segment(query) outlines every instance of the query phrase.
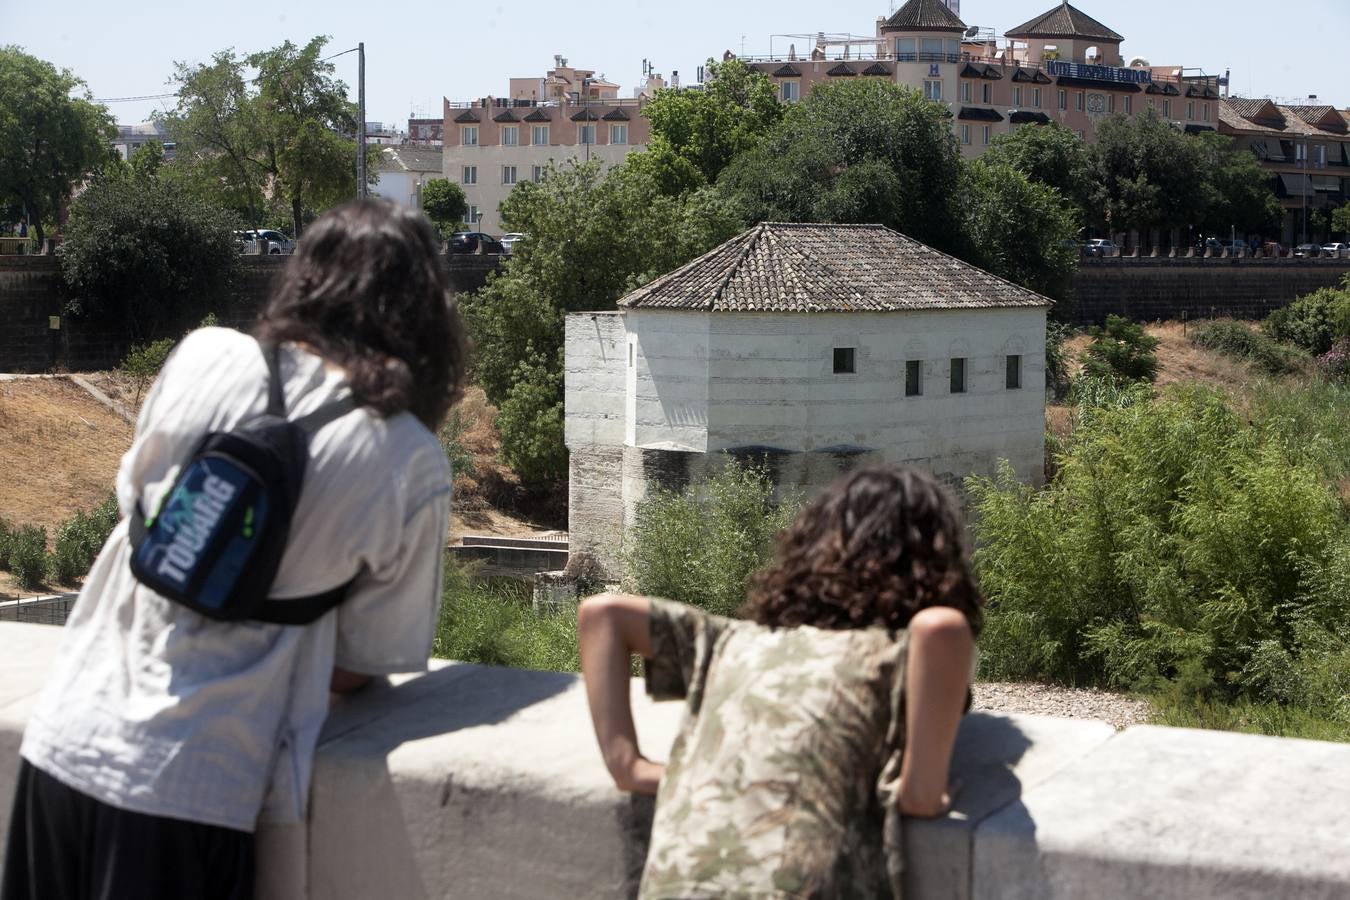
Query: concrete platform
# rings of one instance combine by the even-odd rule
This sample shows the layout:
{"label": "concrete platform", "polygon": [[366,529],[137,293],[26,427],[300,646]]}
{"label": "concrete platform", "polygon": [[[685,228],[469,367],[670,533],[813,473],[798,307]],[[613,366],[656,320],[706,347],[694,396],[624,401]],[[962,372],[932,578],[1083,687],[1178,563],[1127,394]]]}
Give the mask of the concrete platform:
{"label": "concrete platform", "polygon": [[974,896],[980,900],[1028,900],[1032,898],[1147,897],[1156,900],[1210,900],[1350,898],[1350,745],[1139,725],[1108,741],[981,824],[975,834]]}
{"label": "concrete platform", "polygon": [[[958,739],[953,772],[963,785],[947,818],[906,823],[907,895],[910,900],[977,898],[1350,898],[1350,745],[1140,726],[1118,734],[1102,722],[975,713],[965,717]],[[614,790],[595,747],[581,683],[575,676],[436,662],[431,673],[384,682],[335,704],[320,742],[308,825],[259,829],[259,900],[402,898],[619,898],[633,896],[644,860],[652,803]],[[0,811],[11,803],[19,737],[62,631],[48,626],[0,623]],[[652,704],[633,681],[635,715],[644,752],[663,759],[679,724],[682,703]],[[8,822],[0,816],[0,851]]]}

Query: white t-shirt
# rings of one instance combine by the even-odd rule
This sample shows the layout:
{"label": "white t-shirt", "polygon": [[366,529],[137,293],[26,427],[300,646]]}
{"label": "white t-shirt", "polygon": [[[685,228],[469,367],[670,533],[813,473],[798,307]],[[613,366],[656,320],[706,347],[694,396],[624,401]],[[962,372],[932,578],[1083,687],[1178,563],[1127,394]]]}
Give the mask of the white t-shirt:
{"label": "white t-shirt", "polygon": [[[450,470],[436,437],[408,412],[385,419],[362,407],[330,423],[313,435],[303,490],[271,597],[315,595],[357,578],[342,605],[306,627],[211,621],[139,584],[130,573],[126,518],[138,502],[152,509],[171,485],[179,466],[207,431],[228,429],[266,409],[266,366],[256,341],[238,332],[215,328],[194,331],[173,353],[143,406],[134,443],[122,461],[116,486],[123,519],[99,554],[67,624],[63,649],[27,727],[21,753],[30,763],[80,792],[123,809],[253,832],[257,820],[303,821],[314,748],[327,711],[329,679],[334,666],[371,675],[424,670],[438,613],[443,548],[450,506]],[[308,352],[286,345],[280,353],[288,416],[294,419],[347,392],[345,378]]]}

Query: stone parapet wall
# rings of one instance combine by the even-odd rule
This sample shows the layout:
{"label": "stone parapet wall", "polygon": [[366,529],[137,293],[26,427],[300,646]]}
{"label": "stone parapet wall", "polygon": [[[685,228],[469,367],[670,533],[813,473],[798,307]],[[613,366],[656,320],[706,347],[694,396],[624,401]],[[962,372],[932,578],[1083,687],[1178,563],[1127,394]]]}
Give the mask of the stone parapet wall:
{"label": "stone parapet wall", "polygon": [[[197,307],[160,326],[158,333],[139,336],[131,334],[124,323],[75,318],[65,313],[72,296],[61,277],[58,258],[51,256],[0,256],[0,372],[90,371],[114,368],[134,344],[166,337],[177,337],[198,324],[204,311]],[[206,303],[223,326],[249,328],[268,298],[275,275],[285,266],[289,258],[280,256],[242,256],[238,279],[229,289]],[[447,255],[441,258],[456,294],[475,290],[484,284],[488,273],[498,268],[497,256]],[[51,317],[60,317],[59,330],[49,328]]]}
{"label": "stone parapet wall", "polygon": [[1141,321],[1226,317],[1258,320],[1302,295],[1339,284],[1350,271],[1350,259],[1205,259],[1133,258],[1083,259],[1072,283],[1071,318],[1079,324],[1102,324],[1110,313]]}
{"label": "stone parapet wall", "polygon": [[[952,771],[962,785],[949,816],[905,823],[908,900],[1081,897],[1210,900],[1350,897],[1350,814],[1341,785],[1350,766],[1350,745],[1146,726],[1115,732],[1103,722],[973,713],[963,718]],[[653,805],[614,790],[594,742],[582,686],[575,676],[436,662],[430,673],[379,684],[335,705],[320,740],[307,825],[261,827],[259,843],[259,900],[487,897],[513,900],[632,897],[644,862]],[[0,622],[0,805],[11,806],[20,736],[60,639],[61,628]],[[652,704],[633,681],[634,714],[642,747],[652,758],[665,759],[684,709],[681,703]]]}

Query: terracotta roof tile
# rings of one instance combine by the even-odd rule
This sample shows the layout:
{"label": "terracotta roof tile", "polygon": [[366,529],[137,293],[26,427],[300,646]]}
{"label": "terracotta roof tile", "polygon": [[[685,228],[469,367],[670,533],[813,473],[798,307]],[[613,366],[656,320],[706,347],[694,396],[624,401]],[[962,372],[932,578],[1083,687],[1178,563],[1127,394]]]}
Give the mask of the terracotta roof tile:
{"label": "terracotta roof tile", "polygon": [[1056,38],[1082,38],[1113,42],[1122,42],[1124,37],[1065,1],[1058,6],[1031,20],[1005,32],[1006,37],[1013,38],[1045,37]]}
{"label": "terracotta roof tile", "polygon": [[909,0],[884,23],[882,30],[920,31],[930,31],[934,30],[947,31],[966,30],[966,25],[947,6],[942,0]]}
{"label": "terracotta roof tile", "polygon": [[882,226],[762,223],[733,238],[708,253],[628,294],[618,304],[625,309],[678,309],[720,312],[879,312],[911,310],[1050,306],[1048,299]]}

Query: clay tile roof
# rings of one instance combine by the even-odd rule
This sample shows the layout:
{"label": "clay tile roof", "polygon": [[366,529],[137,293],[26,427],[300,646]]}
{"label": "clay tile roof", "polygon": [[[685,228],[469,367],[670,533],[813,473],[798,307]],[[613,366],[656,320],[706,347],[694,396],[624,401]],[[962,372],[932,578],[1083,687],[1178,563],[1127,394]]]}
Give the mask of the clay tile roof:
{"label": "clay tile roof", "polygon": [[1050,306],[1051,300],[940,252],[883,226],[761,223],[702,256],[626,295],[618,304],[624,309],[675,309],[720,312],[882,312],[912,310]]}
{"label": "clay tile roof", "polygon": [[960,72],[960,77],[967,78],[984,78],[984,73],[983,69],[970,63],[966,63]]}
{"label": "clay tile roof", "polygon": [[551,116],[549,112],[542,108],[536,108],[524,117],[524,121],[531,122],[547,122],[551,121]]}
{"label": "clay tile roof", "polygon": [[983,77],[992,80],[1000,80],[1004,77],[1001,69],[992,65],[984,65]]}
{"label": "clay tile roof", "polygon": [[1253,99],[1237,97],[1229,97],[1225,102],[1226,106],[1234,110],[1241,117],[1251,119],[1260,119],[1277,120],[1281,117],[1274,104],[1269,99]]}
{"label": "clay tile roof", "polygon": [[453,122],[460,123],[476,123],[480,121],[478,114],[472,110],[465,110],[454,118]]}
{"label": "clay tile roof", "polygon": [[601,118],[607,121],[629,121],[630,117],[627,111],[622,108],[617,107],[605,113]]}
{"label": "clay tile roof", "polygon": [[588,108],[584,108],[574,113],[569,117],[573,121],[599,121],[599,116]]}
{"label": "clay tile roof", "polygon": [[942,0],[909,0],[884,23],[883,30],[920,31],[965,31],[966,25],[947,6]]}
{"label": "clay tile roof", "polygon": [[506,109],[493,116],[493,121],[509,123],[521,121],[512,110]]}
{"label": "clay tile roof", "polygon": [[861,75],[868,76],[889,76],[893,73],[888,66],[880,62],[874,62],[862,71]]}
{"label": "clay tile roof", "polygon": [[439,149],[432,149],[416,147],[395,147],[387,146],[382,148],[378,167],[380,171],[399,172],[441,172],[443,167],[443,151]]}
{"label": "clay tile roof", "polygon": [[852,70],[852,68],[845,63],[841,62],[827,71],[827,76],[838,77],[846,77],[855,76],[857,73]]}
{"label": "clay tile roof", "polygon": [[1120,42],[1124,40],[1122,36],[1065,1],[1060,5],[1029,21],[1005,32],[1005,36],[1011,38],[1082,38],[1112,42]]}
{"label": "clay tile roof", "polygon": [[784,64],[777,69],[772,73],[773,77],[791,77],[800,76],[800,71],[795,67],[789,64]]}
{"label": "clay tile roof", "polygon": [[1342,113],[1333,106],[1327,105],[1315,105],[1311,106],[1290,106],[1286,108],[1306,123],[1322,130],[1344,133],[1350,123]]}

